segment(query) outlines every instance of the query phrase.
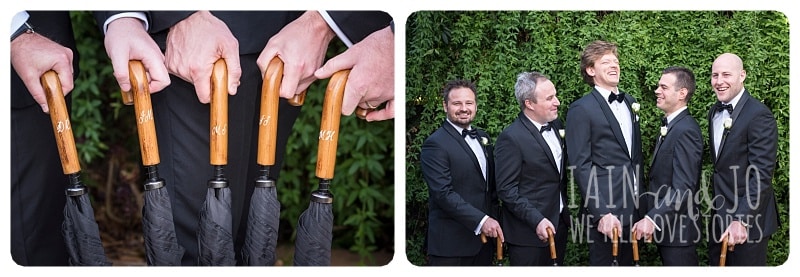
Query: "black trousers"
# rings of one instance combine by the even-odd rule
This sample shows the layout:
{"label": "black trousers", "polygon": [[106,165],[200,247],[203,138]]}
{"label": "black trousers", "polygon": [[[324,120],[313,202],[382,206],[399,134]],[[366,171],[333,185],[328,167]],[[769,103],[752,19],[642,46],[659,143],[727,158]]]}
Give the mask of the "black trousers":
{"label": "black trousers", "polygon": [[[570,231],[564,221],[560,221],[554,241],[556,246],[556,260],[554,261],[551,256],[549,244],[543,247],[517,245],[513,244],[507,243],[509,261],[511,266],[553,266],[554,262],[559,266],[563,265],[564,257],[568,236]],[[536,236],[535,234],[531,234],[532,236]]]}
{"label": "black trousers", "polygon": [[64,218],[63,213],[66,201],[65,190],[68,180],[62,168],[50,116],[42,112],[41,108],[36,103],[22,108],[11,108],[11,158],[11,204],[11,241],[10,245],[12,258],[17,264],[25,266],[68,266],[68,256],[64,240],[61,234],[61,228]]}
{"label": "black trousers", "polygon": [[[735,245],[734,250],[727,252],[725,266],[766,266],[768,241],[769,243],[771,236],[767,236],[757,241],[753,240],[745,243]],[[721,250],[721,244],[712,240],[708,244],[708,248],[709,266],[719,266]]]}
{"label": "black trousers", "polygon": [[[615,257],[612,256],[613,250],[612,239],[597,231],[596,225],[589,228],[587,228],[589,240],[589,266],[611,266]],[[632,246],[630,242],[630,227],[624,226],[621,231],[621,236],[618,241],[618,255],[616,258],[618,266],[633,266],[633,255]]]}
{"label": "black trousers", "polygon": [[[197,99],[194,86],[172,75],[172,83],[168,88],[152,95],[153,108],[161,161],[158,167],[160,175],[165,181],[171,199],[178,242],[185,248],[182,265],[198,265],[198,245],[196,233],[199,225],[199,213],[207,193],[207,181],[213,177],[213,167],[210,163],[210,111],[210,104],[201,104]],[[244,242],[250,199],[254,189],[254,181],[257,171],[256,159],[257,155],[258,118],[259,114],[262,77],[256,63],[257,54],[240,56],[242,71],[241,83],[235,96],[229,96],[228,121],[228,154],[224,172],[231,190],[234,245],[237,258],[237,264],[241,264],[241,249]],[[270,171],[270,176],[277,179],[288,139],[295,121],[301,109],[290,105],[282,98],[279,105],[278,128],[276,154],[276,165]]]}
{"label": "black trousers", "polygon": [[496,248],[496,239],[491,238],[483,245],[477,255],[473,256],[469,256],[447,257],[430,255],[428,263],[429,266],[491,266]]}
{"label": "black trousers", "polygon": [[658,248],[661,259],[664,266],[698,266],[699,263],[696,243],[688,246],[666,246],[658,245]]}

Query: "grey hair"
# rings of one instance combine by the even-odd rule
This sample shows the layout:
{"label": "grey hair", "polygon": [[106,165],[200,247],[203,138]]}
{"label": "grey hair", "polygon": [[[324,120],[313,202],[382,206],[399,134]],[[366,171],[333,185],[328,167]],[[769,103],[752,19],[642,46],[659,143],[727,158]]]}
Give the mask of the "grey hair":
{"label": "grey hair", "polygon": [[537,102],[535,90],[538,83],[548,79],[547,75],[534,71],[530,72],[523,72],[517,75],[517,80],[515,86],[515,96],[522,110],[524,110],[525,106],[525,100],[529,100],[535,103]]}

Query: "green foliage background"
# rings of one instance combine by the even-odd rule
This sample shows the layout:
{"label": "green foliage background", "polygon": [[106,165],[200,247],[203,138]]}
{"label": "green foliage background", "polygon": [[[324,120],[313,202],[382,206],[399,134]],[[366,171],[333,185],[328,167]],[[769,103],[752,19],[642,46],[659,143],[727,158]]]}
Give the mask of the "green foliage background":
{"label": "green foliage background", "polygon": [[[343,116],[341,120],[334,178],[331,185],[334,201],[333,205],[334,221],[333,247],[348,249],[362,256],[362,263],[373,262],[371,253],[380,250],[394,251],[394,153],[393,120],[369,123],[354,116]],[[112,74],[112,69],[103,44],[103,38],[90,11],[72,11],[71,15],[77,40],[81,71],[72,94],[72,121],[78,150],[84,169],[103,168],[114,160],[141,165],[139,148],[132,106],[122,106],[118,86]],[[318,138],[322,103],[328,80],[319,80],[310,87],[300,116],[293,127],[294,132],[290,138],[278,186],[278,194],[282,207],[279,243],[293,243],[295,226],[300,215],[309,205],[311,191],[315,190],[319,181],[315,176]],[[96,188],[105,181],[105,172],[97,173],[88,172],[85,182],[91,187]],[[343,51],[347,48],[335,39],[328,51],[328,59]],[[96,205],[103,205],[112,198],[100,196],[94,198]],[[131,230],[142,230],[130,226],[126,226]]]}
{"label": "green foliage background", "polygon": [[[768,11],[419,11],[412,14],[407,20],[406,95],[406,204],[406,256],[413,265],[425,265],[426,256],[424,242],[427,226],[427,186],[423,180],[419,166],[420,147],[425,138],[438,128],[445,117],[442,111],[440,91],[447,80],[458,78],[474,80],[478,89],[478,114],[473,124],[485,130],[494,138],[518,115],[519,108],[514,98],[513,87],[518,73],[535,70],[548,75],[556,86],[561,103],[560,118],[565,119],[569,104],[591,90],[580,78],[580,51],[591,41],[601,39],[616,43],[619,47],[621,74],[620,88],[635,97],[642,105],[641,114],[644,160],[650,160],[662,112],[655,107],[654,91],[663,69],[674,65],[685,66],[693,70],[697,78],[697,90],[689,105],[689,111],[698,120],[705,139],[703,178],[701,189],[709,194],[710,165],[706,117],[709,107],[716,99],[710,86],[710,67],[716,56],[725,52],[737,53],[743,60],[747,76],[745,86],[752,95],[770,107],[777,121],[779,140],[777,160],[773,183],[777,198],[781,226],[769,243],[768,265],[781,265],[787,260],[789,251],[789,25],[787,17],[782,12]],[[586,243],[569,243],[565,259],[566,265],[588,265],[588,248]],[[661,265],[654,245],[645,245],[640,249],[643,265]],[[698,250],[702,265],[707,265],[707,245],[702,241]]]}

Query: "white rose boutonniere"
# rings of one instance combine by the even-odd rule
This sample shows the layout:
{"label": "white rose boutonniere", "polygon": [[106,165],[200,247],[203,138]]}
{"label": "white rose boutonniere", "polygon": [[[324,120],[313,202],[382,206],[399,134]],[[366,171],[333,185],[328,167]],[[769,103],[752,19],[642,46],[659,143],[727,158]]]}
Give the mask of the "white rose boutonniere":
{"label": "white rose boutonniere", "polygon": [[488,145],[488,138],[486,137],[481,137],[481,144],[485,146]]}
{"label": "white rose boutonniere", "polygon": [[559,129],[558,131],[559,135],[562,139],[565,138],[565,129]]}
{"label": "white rose boutonniere", "polygon": [[727,130],[729,130],[731,128],[732,124],[732,119],[730,118],[726,118],[723,123],[723,127]]}
{"label": "white rose boutonniere", "polygon": [[631,104],[631,108],[635,116],[635,121],[637,122],[639,121],[639,117],[638,113],[640,109],[641,108],[639,103],[637,102],[635,102]]}
{"label": "white rose boutonniere", "polygon": [[661,137],[665,137],[667,133],[668,128],[666,126],[662,126],[661,125],[660,130]]}

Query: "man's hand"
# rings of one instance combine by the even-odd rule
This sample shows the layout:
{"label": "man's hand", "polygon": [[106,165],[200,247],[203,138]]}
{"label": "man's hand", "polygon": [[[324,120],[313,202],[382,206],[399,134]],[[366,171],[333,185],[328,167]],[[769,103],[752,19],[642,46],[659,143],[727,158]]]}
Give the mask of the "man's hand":
{"label": "man's hand", "polygon": [[73,59],[73,53],[71,49],[63,46],[43,36],[36,33],[31,34],[24,34],[19,36],[11,42],[10,46],[11,56],[11,65],[20,77],[33,98],[40,106],[43,112],[49,113],[46,97],[40,79],[43,74],[50,70],[54,70],[58,75],[65,96],[74,88],[72,63]]}

